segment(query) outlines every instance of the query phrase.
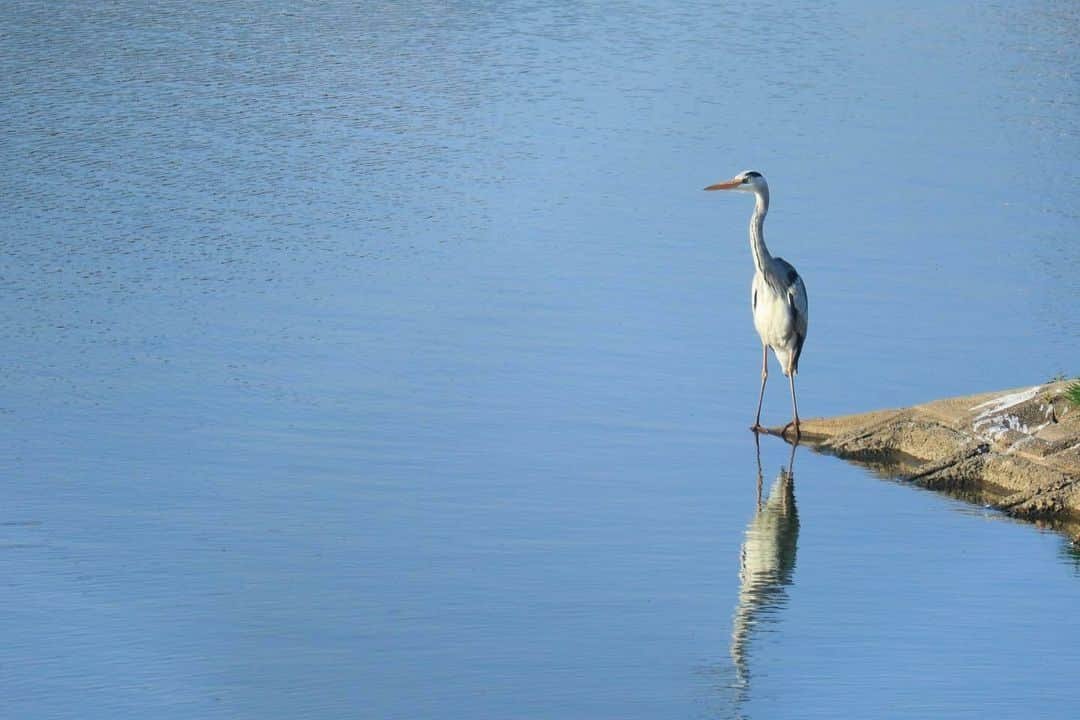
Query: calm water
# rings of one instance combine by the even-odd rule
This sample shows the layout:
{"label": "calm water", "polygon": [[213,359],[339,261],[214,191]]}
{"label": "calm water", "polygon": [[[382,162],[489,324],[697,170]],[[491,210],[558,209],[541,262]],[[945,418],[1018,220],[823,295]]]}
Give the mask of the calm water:
{"label": "calm water", "polygon": [[[766,237],[807,278],[812,322],[798,387],[805,416],[850,412],[1033,382],[1078,370],[1080,190],[1080,12],[1069,2],[909,4],[902,10],[855,2],[763,4],[353,3],[256,2],[13,2],[0,20],[0,294],[0,421],[6,441],[0,455],[0,715],[23,718],[476,718],[1073,717],[1080,658],[1080,558],[1063,538],[809,452],[763,438],[759,458],[750,432],[760,357],[749,314],[748,200],[699,190],[746,167],[766,172],[774,194]],[[787,420],[787,392],[775,374],[764,419]]]}

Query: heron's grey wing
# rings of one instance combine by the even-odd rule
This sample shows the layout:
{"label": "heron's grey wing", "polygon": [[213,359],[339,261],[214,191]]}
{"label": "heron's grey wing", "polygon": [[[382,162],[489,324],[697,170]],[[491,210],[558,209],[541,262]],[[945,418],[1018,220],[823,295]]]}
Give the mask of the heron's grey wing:
{"label": "heron's grey wing", "polygon": [[792,285],[788,290],[788,298],[789,304],[792,308],[795,315],[795,321],[796,328],[800,335],[805,338],[808,327],[808,298],[804,283],[801,277],[797,277]]}
{"label": "heron's grey wing", "polygon": [[778,284],[783,287],[783,294],[787,300],[797,335],[793,360],[793,367],[797,370],[799,357],[807,335],[808,325],[808,298],[804,282],[795,269],[791,264],[778,257],[774,259]]}
{"label": "heron's grey wing", "polygon": [[781,258],[773,258],[773,268],[768,279],[780,297],[786,297],[790,308],[795,316],[795,325],[805,337],[808,315],[808,306],[806,290],[802,279],[796,270],[792,265]]}
{"label": "heron's grey wing", "polygon": [[792,265],[780,257],[774,257],[768,268],[767,279],[779,295],[783,296],[799,277],[798,273]]}

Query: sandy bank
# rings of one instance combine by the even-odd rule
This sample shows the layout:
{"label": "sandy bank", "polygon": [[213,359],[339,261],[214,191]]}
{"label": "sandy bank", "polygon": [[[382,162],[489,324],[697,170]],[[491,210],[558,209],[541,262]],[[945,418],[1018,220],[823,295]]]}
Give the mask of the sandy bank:
{"label": "sandy bank", "polygon": [[[1070,404],[1063,394],[1070,382],[1059,382],[1004,391],[946,399],[906,408],[829,418],[803,420],[801,444],[854,461],[865,463],[929,488],[951,492],[993,506],[1014,517],[1053,524],[1076,537],[1080,530],[1080,409]],[[769,434],[780,434],[780,428],[772,428]]]}

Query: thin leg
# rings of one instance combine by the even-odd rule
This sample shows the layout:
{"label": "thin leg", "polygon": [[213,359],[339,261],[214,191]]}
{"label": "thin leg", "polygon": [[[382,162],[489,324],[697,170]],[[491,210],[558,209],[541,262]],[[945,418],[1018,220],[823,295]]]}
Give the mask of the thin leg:
{"label": "thin leg", "polygon": [[787,424],[784,429],[782,434],[785,434],[788,427],[794,426],[796,442],[801,436],[796,397],[794,385],[794,372],[788,374],[793,408],[793,421]]}
{"label": "thin leg", "polygon": [[794,487],[793,489],[794,477],[793,471],[794,463],[794,459],[799,442],[797,438],[791,445],[791,452],[789,458],[789,464],[786,471],[785,483],[783,487],[784,491],[783,498],[783,507],[785,512],[790,512],[794,505]]}
{"label": "thin leg", "polygon": [[757,509],[759,512],[762,508],[763,472],[761,464],[759,435],[756,431],[754,436],[755,442],[757,466]]}
{"label": "thin leg", "polygon": [[760,415],[762,407],[764,394],[768,372],[767,356],[768,346],[763,343],[763,359],[761,379],[761,386],[759,396],[759,401],[754,424],[751,428],[755,433],[763,430],[760,424]]}

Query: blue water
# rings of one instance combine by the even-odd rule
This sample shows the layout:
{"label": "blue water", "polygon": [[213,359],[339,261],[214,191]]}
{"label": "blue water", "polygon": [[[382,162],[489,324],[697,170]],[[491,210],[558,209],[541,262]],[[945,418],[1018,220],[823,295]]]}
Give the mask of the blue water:
{"label": "blue water", "polygon": [[[766,234],[772,250],[796,265],[809,286],[811,325],[798,383],[804,417],[850,412],[1031,383],[1077,372],[1080,115],[1080,14],[1072,3],[913,3],[893,9],[857,2],[761,4],[289,3],[10,2],[0,22],[0,294],[0,424],[6,441],[0,459],[0,716],[26,718],[269,718],[1072,717],[1080,657],[1080,557],[1064,538],[798,448],[790,480],[788,446],[761,440],[762,503],[751,423],[761,361],[749,314],[748,198],[700,191],[744,168],[762,170],[773,189]],[[774,366],[763,421],[788,420],[787,390]]]}

